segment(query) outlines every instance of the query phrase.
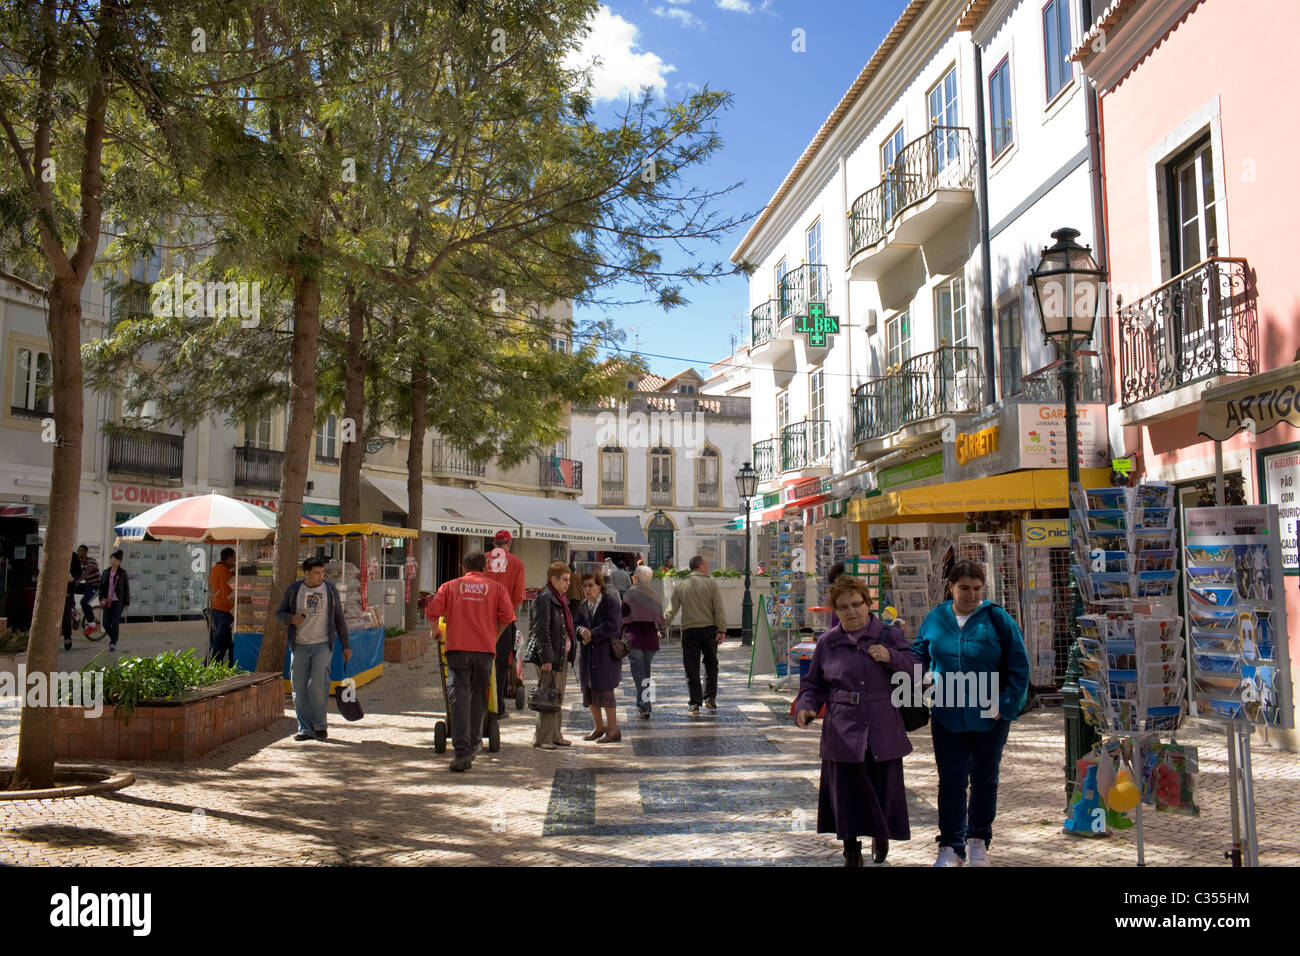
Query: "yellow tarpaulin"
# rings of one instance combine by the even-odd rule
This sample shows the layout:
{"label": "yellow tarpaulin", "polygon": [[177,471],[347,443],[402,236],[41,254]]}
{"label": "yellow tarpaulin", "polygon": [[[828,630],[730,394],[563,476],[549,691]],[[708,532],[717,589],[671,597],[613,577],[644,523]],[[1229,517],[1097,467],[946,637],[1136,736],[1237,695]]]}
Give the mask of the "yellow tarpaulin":
{"label": "yellow tarpaulin", "polygon": [[[1067,472],[1063,469],[1037,469],[1010,473],[986,478],[946,483],[885,493],[871,498],[854,498],[849,503],[848,520],[872,524],[898,523],[904,520],[949,520],[964,513],[990,511],[1021,511],[1067,507]],[[1084,487],[1105,487],[1110,485],[1110,469],[1082,469],[1081,480]]]}
{"label": "yellow tarpaulin", "polygon": [[387,538],[413,538],[418,536],[419,532],[415,530],[372,523],[362,523],[360,524],[333,524],[303,527],[300,532],[302,537],[349,537],[374,534]]}

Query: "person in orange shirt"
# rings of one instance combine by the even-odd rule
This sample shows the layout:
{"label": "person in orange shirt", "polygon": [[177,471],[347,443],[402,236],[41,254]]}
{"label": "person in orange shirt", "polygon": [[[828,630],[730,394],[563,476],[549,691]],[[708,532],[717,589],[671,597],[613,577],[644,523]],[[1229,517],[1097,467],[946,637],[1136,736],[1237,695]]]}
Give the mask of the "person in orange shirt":
{"label": "person in orange shirt", "polygon": [[[486,576],[500,583],[505,588],[517,616],[525,596],[524,577],[524,566],[522,560],[511,553],[512,537],[510,531],[502,529],[494,537],[495,548],[486,555]],[[510,654],[519,652],[516,646],[517,626],[512,622],[501,634],[495,649],[496,682],[499,720],[509,716],[505,706]]]}
{"label": "person in orange shirt", "polygon": [[471,552],[463,558],[464,576],[444,583],[427,606],[426,615],[436,629],[438,617],[446,618],[446,656],[451,682],[451,722],[453,726],[455,755],[449,768],[453,773],[470,770],[474,756],[482,745],[481,730],[486,709],[493,657],[500,635],[516,618],[505,588],[484,574],[487,558],[482,552]]}
{"label": "person in orange shirt", "polygon": [[210,660],[217,661],[227,658],[230,665],[234,666],[233,634],[234,614],[234,580],[236,553],[232,547],[222,548],[219,561],[212,568],[209,578],[210,614],[212,621],[212,633],[210,639]]}

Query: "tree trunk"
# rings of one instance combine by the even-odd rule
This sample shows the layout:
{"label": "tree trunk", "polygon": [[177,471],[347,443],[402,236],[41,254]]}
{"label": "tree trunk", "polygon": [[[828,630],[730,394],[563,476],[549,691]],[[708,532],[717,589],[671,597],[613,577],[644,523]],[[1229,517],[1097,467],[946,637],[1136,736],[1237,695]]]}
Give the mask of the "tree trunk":
{"label": "tree trunk", "polygon": [[[53,413],[58,441],[53,447],[49,513],[28,647],[27,672],[52,676],[56,669],[70,558],[75,547],[80,487],[84,406],[80,349],[81,291],[85,274],[57,275],[51,285],[48,298],[53,384]],[[49,699],[58,684],[47,679],[47,699],[35,707],[25,700],[22,711],[16,767],[10,789],[44,789],[54,785],[56,701]]]}
{"label": "tree trunk", "polygon": [[[277,516],[271,602],[274,609],[287,588],[296,580],[299,560],[302,505],[314,426],[316,398],[316,374],[321,296],[319,278],[300,272],[294,279],[294,320],[291,356],[289,416],[284,454],[279,510]],[[268,617],[257,664],[258,670],[281,673],[284,669],[287,638],[287,628],[271,613]],[[308,241],[308,251],[319,255],[321,244],[318,234]]]}
{"label": "tree trunk", "polygon": [[[408,526],[420,532],[422,524],[423,500],[423,458],[427,435],[427,410],[428,384],[425,370],[420,367],[418,357],[411,376],[411,430],[409,440],[407,464],[408,470]],[[411,631],[420,624],[418,601],[419,593],[418,578],[412,584],[405,609],[405,628]],[[418,561],[420,541],[419,536],[407,540],[407,547],[414,550],[414,556]]]}
{"label": "tree trunk", "polygon": [[348,343],[346,356],[343,419],[345,423],[350,421],[354,440],[343,442],[340,466],[340,521],[345,524],[360,522],[360,490],[361,472],[364,456],[364,433],[366,360],[363,349],[367,304],[357,299],[353,289],[347,288],[348,316]]}

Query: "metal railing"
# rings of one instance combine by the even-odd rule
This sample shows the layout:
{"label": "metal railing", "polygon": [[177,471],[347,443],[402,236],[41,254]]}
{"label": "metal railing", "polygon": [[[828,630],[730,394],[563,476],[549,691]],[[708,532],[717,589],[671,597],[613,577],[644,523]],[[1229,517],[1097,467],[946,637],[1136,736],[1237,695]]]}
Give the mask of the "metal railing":
{"label": "metal railing", "polygon": [[912,356],[884,377],[866,382],[855,390],[853,412],[855,442],[881,438],[907,425],[947,414],[973,414],[984,410],[986,399],[985,381],[977,347],[944,347],[934,351]]}
{"label": "metal railing", "polygon": [[659,481],[651,480],[649,484],[649,505],[671,505],[673,501],[672,486],[671,481]]}
{"label": "metal railing", "polygon": [[625,490],[626,486],[624,481],[614,481],[602,479],[600,483],[600,504],[605,505],[623,505],[625,501]]}
{"label": "metal railing", "polygon": [[810,419],[788,425],[781,432],[781,470],[787,471],[811,467],[824,461],[829,454],[829,421],[821,419],[815,420]]}
{"label": "metal railing", "polygon": [[773,480],[778,476],[777,461],[777,439],[770,438],[753,444],[753,466],[758,475],[759,481]]}
{"label": "metal railing", "polygon": [[283,468],[284,452],[248,446],[239,446],[234,449],[235,453],[235,485],[248,488],[276,489],[280,487]]}
{"label": "metal railing", "polygon": [[[1063,402],[1065,398],[1060,374],[1062,361],[1058,360],[1022,377],[1020,396],[1024,400],[1034,402]],[[1076,352],[1075,396],[1078,402],[1095,402],[1104,401],[1104,381],[1100,360],[1097,352]]]}
{"label": "metal railing", "polygon": [[1211,257],[1172,279],[1128,307],[1117,301],[1120,335],[1120,400],[1124,407],[1197,381],[1221,375],[1252,375],[1258,371],[1258,318],[1256,290],[1252,272],[1245,258]]}
{"label": "metal railing", "polygon": [[432,462],[431,471],[436,474],[462,475],[472,477],[486,477],[486,462],[472,460],[466,450],[441,439],[433,439],[432,444]]}
{"label": "metal railing", "polygon": [[896,160],[885,172],[879,185],[859,195],[850,207],[850,256],[879,242],[907,209],[927,198],[939,189],[974,189],[975,153],[971,132],[966,127],[934,126],[930,131],[903,147]]}
{"label": "metal railing", "polygon": [[778,292],[778,320],[784,322],[787,318],[807,314],[808,302],[818,302],[829,303],[831,291],[828,266],[821,264],[805,264],[786,273],[782,279]]}
{"label": "metal railing", "polygon": [[769,299],[751,311],[751,347],[755,348],[769,341],[775,333],[776,327],[776,299]]}
{"label": "metal railing", "polygon": [[697,483],[696,490],[696,507],[717,507],[721,505],[720,488],[719,483]]}
{"label": "metal railing", "polygon": [[676,393],[641,392],[602,400],[593,405],[575,406],[575,411],[595,409],[604,410],[621,410],[624,405],[628,413],[637,412],[648,414],[667,412],[690,414],[698,412],[711,416],[750,419],[750,398]]}
{"label": "metal railing", "polygon": [[[582,465],[580,461],[544,455],[539,457],[539,485],[544,488],[561,488],[582,491]],[[571,478],[566,478],[566,464],[570,470]]]}
{"label": "metal railing", "polygon": [[108,472],[144,475],[169,479],[181,479],[183,475],[184,436],[148,431],[120,431],[109,434],[108,453]]}

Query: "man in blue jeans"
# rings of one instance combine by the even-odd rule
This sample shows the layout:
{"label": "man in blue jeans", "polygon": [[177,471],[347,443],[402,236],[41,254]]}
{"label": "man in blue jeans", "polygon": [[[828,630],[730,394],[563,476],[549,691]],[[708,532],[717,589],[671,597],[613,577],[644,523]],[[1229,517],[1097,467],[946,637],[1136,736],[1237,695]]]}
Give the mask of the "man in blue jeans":
{"label": "man in blue jeans", "polygon": [[277,610],[277,618],[288,627],[288,642],[291,649],[291,680],[295,708],[299,729],[293,740],[326,739],[329,689],[329,669],[336,637],[341,641],[343,660],[348,661],[352,655],[339,593],[332,583],[324,579],[324,560],[310,556],[301,565],[305,576],[287,589]]}

